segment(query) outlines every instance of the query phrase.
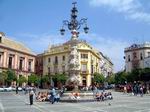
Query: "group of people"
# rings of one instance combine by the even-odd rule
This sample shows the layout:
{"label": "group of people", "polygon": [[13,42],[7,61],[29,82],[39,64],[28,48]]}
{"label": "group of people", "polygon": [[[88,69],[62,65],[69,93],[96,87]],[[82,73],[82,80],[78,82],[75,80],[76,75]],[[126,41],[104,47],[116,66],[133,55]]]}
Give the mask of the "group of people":
{"label": "group of people", "polygon": [[53,88],[53,89],[49,91],[51,92],[38,92],[37,97],[36,95],[36,100],[41,102],[46,101],[50,101],[53,105],[55,102],[59,102],[61,93],[60,91],[56,93],[55,89]]}
{"label": "group of people", "polygon": [[105,92],[98,93],[100,92],[96,93],[95,97],[97,101],[111,100],[113,99],[112,93],[111,92],[107,92],[103,93]]}
{"label": "group of people", "polygon": [[126,84],[123,89],[124,89],[124,93],[129,93],[130,91],[133,95],[137,96],[138,95],[143,96],[143,94],[149,94],[150,92],[150,86],[147,84],[148,85],[144,84],[143,84],[135,82],[132,84]]}
{"label": "group of people", "polygon": [[75,100],[76,99],[80,99],[80,95],[79,92],[73,92],[69,95],[69,99]]}

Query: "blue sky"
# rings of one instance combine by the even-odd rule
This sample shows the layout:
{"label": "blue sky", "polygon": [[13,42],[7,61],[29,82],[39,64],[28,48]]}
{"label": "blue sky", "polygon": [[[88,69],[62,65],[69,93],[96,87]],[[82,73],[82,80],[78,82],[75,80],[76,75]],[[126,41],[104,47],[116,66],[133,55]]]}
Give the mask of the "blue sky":
{"label": "blue sky", "polygon": [[[87,40],[91,45],[97,49],[102,52],[110,58],[114,64],[114,70],[117,71],[124,69],[124,58],[123,60],[124,52],[124,48],[134,43],[142,43],[146,41],[150,41],[150,9],[150,0],[77,0],[77,6],[79,11],[79,15],[78,19],[84,17],[88,17],[88,24],[90,28],[89,34],[85,35],[82,29],[79,38]],[[41,53],[48,48],[48,45],[56,44],[64,42],[70,39],[70,34],[68,30],[65,36],[60,36],[59,29],[61,28],[63,20],[70,19],[70,10],[72,7],[72,2],[75,0],[0,0],[0,31],[4,32],[8,37],[18,41],[22,42],[30,48],[37,53]]]}

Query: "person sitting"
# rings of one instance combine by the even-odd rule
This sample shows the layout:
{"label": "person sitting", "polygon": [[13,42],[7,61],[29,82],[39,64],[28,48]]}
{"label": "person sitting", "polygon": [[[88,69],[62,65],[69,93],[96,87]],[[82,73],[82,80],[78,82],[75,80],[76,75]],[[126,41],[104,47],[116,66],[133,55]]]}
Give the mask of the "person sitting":
{"label": "person sitting", "polygon": [[107,98],[110,100],[114,99],[113,98],[112,93],[110,92],[108,92],[108,94]]}
{"label": "person sitting", "polygon": [[80,99],[80,95],[78,92],[76,93],[75,94],[76,99]]}
{"label": "person sitting", "polygon": [[72,100],[76,99],[75,94],[76,93],[72,93],[69,95],[69,99],[73,99]]}
{"label": "person sitting", "polygon": [[60,93],[57,93],[55,96],[55,101],[58,102],[59,102],[60,98]]}
{"label": "person sitting", "polygon": [[96,93],[96,97],[95,95],[97,101],[100,101],[100,94],[98,93]]}
{"label": "person sitting", "polygon": [[36,100],[39,100],[41,97],[41,92],[38,92],[38,94],[36,98]]}
{"label": "person sitting", "polygon": [[105,93],[101,92],[100,99],[100,101],[104,101],[104,94]]}

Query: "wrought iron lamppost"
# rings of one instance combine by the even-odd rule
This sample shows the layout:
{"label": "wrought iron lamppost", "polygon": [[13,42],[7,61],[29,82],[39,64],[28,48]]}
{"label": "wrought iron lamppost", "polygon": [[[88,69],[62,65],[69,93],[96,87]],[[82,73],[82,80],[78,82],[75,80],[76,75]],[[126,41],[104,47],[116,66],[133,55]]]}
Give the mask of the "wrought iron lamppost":
{"label": "wrought iron lamppost", "polygon": [[89,27],[87,25],[87,18],[82,18],[82,19],[78,21],[77,19],[77,15],[78,11],[76,6],[77,2],[73,2],[72,4],[74,5],[71,11],[71,17],[70,21],[66,20],[63,21],[63,25],[61,29],[60,30],[61,35],[64,35],[65,33],[65,28],[64,28],[66,25],[71,32],[72,33],[74,33],[75,30],[78,35],[80,33],[76,31],[80,29],[82,25],[84,25],[84,29],[83,27],[85,33],[88,33],[89,29]]}
{"label": "wrought iron lamppost", "polygon": [[77,15],[78,11],[76,5],[77,3],[75,2],[71,4],[73,4],[73,7],[71,11],[71,17],[70,21],[66,20],[63,21],[63,25],[61,29],[60,30],[61,35],[64,35],[65,34],[65,30],[64,27],[67,26],[67,28],[71,31],[72,35],[72,37],[70,43],[71,47],[70,48],[69,65],[69,79],[67,81],[67,85],[71,85],[75,88],[79,88],[78,87],[81,83],[79,79],[80,78],[79,73],[80,75],[79,60],[79,55],[77,47],[78,39],[79,32],[77,31],[82,27],[80,26],[84,25],[84,29],[83,27],[85,33],[88,33],[89,28],[87,26],[87,20],[86,18],[82,18],[79,22],[77,19]]}

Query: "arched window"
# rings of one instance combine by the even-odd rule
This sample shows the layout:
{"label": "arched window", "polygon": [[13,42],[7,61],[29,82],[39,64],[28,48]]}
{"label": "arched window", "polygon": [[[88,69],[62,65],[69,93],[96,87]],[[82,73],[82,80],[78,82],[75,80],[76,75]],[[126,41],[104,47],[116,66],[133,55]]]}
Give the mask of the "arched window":
{"label": "arched window", "polygon": [[143,56],[141,52],[140,55],[140,59],[143,60]]}
{"label": "arched window", "polygon": [[128,62],[130,62],[130,55],[128,55]]}
{"label": "arched window", "polygon": [[58,64],[58,58],[59,57],[55,56],[55,64]]}
{"label": "arched window", "polygon": [[133,59],[137,58],[137,53],[135,51],[133,54]]}

